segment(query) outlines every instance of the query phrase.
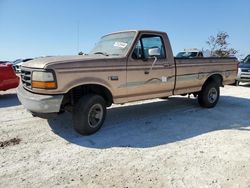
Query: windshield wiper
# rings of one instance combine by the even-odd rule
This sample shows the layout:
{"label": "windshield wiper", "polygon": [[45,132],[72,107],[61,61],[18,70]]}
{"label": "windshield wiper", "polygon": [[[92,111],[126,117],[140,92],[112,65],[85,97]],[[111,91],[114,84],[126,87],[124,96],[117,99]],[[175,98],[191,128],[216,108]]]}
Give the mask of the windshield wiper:
{"label": "windshield wiper", "polygon": [[93,54],[100,54],[105,56],[109,56],[110,55],[105,52],[96,52]]}

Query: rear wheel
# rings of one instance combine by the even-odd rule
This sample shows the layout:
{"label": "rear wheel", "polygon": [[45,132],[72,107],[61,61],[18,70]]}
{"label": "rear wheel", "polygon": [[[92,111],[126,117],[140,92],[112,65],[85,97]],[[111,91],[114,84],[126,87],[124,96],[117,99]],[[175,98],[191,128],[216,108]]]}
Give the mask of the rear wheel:
{"label": "rear wheel", "polygon": [[90,94],[92,95],[88,95],[81,97],[75,106],[73,112],[73,125],[75,130],[79,133],[83,135],[89,135],[94,133],[98,131],[101,127],[102,126],[106,116],[106,103],[102,96],[96,95],[94,95]]}
{"label": "rear wheel", "polygon": [[202,90],[198,95],[198,101],[200,105],[201,106],[206,108],[210,108],[214,107],[217,103],[219,99],[220,95],[220,91],[219,86],[217,83],[213,82],[209,82],[203,86]]}

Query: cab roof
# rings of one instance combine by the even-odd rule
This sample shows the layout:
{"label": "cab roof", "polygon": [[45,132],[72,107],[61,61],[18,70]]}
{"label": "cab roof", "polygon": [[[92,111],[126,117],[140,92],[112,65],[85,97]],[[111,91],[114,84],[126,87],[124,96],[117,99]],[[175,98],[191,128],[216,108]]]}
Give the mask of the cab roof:
{"label": "cab roof", "polygon": [[142,32],[149,33],[154,33],[165,34],[165,32],[153,30],[145,30],[139,29],[141,30],[128,30],[120,31],[109,33],[103,36],[103,37],[106,36],[113,34],[123,33],[130,32],[134,32],[138,33]]}

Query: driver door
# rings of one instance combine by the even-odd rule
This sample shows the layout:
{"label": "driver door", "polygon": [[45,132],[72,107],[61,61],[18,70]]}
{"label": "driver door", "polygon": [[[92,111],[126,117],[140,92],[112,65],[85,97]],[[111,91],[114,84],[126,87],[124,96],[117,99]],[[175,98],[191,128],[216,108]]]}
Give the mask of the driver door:
{"label": "driver door", "polygon": [[[171,95],[174,87],[174,66],[170,64],[167,60],[163,36],[160,35],[142,34],[139,38],[128,60],[127,67],[127,87],[128,101],[132,101],[152,98],[159,97],[167,96]],[[149,49],[155,49],[158,48],[161,54],[154,57],[149,57]],[[154,63],[155,59],[157,61]]]}

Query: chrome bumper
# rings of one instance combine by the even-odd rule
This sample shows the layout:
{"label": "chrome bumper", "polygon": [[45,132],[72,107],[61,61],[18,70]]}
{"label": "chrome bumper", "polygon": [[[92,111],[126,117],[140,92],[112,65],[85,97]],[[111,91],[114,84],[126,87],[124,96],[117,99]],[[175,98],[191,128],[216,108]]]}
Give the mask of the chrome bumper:
{"label": "chrome bumper", "polygon": [[22,87],[22,84],[20,84],[19,88],[18,86],[17,95],[19,100],[26,109],[32,112],[37,113],[56,113],[60,111],[61,104],[63,99],[63,95],[44,95],[32,93],[26,90]]}
{"label": "chrome bumper", "polygon": [[250,71],[247,69],[243,69],[243,71],[240,67],[238,70],[238,74],[236,80],[242,82],[250,82]]}

